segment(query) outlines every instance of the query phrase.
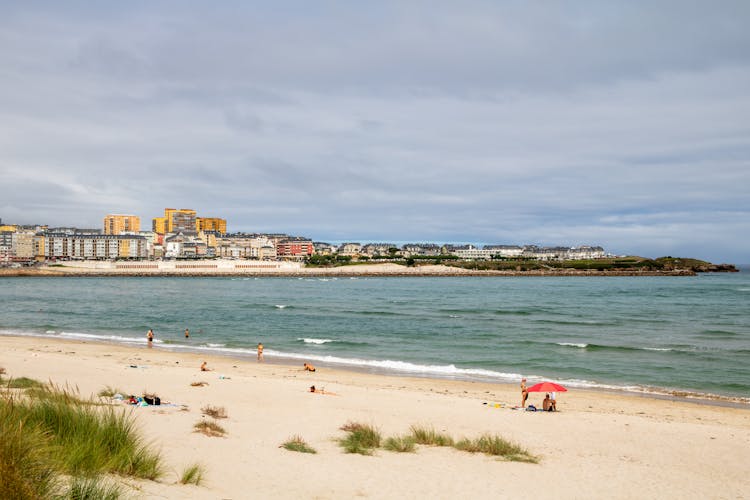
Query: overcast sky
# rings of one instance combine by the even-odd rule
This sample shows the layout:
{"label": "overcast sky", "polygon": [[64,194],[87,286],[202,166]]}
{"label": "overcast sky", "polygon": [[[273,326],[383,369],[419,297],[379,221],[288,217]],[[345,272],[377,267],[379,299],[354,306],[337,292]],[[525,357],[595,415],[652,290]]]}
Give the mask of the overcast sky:
{"label": "overcast sky", "polygon": [[750,1],[504,2],[302,2],[0,2],[0,218],[6,223],[100,227],[106,213],[134,213],[146,230],[165,207],[197,209],[199,216],[226,218],[229,231],[287,232],[323,241],[420,241],[558,245],[598,244],[617,254],[693,256],[721,262],[750,263]]}

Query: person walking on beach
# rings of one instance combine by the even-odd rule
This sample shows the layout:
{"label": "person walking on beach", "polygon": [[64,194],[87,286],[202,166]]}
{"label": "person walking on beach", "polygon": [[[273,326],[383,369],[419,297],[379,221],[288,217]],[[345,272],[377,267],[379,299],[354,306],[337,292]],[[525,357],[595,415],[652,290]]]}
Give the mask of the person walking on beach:
{"label": "person walking on beach", "polygon": [[189,329],[186,328],[184,333],[185,337],[185,338],[189,338],[190,337],[189,333]]}
{"label": "person walking on beach", "polygon": [[152,329],[149,329],[147,333],[147,337],[148,347],[151,348],[153,343],[154,335]]}
{"label": "person walking on beach", "polygon": [[263,345],[262,343],[258,343],[257,350],[257,358],[258,362],[262,362],[263,360]]}
{"label": "person walking on beach", "polygon": [[522,378],[521,383],[520,382],[522,400],[521,407],[525,409],[525,404],[527,400],[528,396],[528,391],[526,385],[526,378]]}

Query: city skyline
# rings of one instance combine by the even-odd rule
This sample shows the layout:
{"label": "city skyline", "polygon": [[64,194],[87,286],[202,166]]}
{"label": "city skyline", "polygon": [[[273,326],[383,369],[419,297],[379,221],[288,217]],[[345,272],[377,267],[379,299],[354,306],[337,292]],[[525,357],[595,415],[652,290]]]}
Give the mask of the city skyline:
{"label": "city skyline", "polygon": [[115,5],[38,3],[1,5],[0,84],[0,215],[5,223],[100,227],[103,214],[130,213],[141,217],[143,230],[166,206],[191,207],[200,214],[227,219],[228,231],[282,232],[330,242],[359,241],[599,245],[616,254],[689,256],[717,262],[750,263],[750,35],[744,26],[750,7],[745,3],[664,2],[646,4],[552,3],[541,5],[472,2],[462,5],[385,2],[374,5],[228,3],[213,5],[175,3]]}

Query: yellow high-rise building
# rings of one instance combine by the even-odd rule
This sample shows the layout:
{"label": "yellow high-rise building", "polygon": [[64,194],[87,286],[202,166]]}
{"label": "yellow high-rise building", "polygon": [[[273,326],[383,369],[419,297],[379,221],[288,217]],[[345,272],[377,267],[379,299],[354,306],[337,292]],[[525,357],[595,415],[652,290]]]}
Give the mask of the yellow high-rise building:
{"label": "yellow high-rise building", "polygon": [[138,216],[133,215],[109,214],[104,217],[104,234],[111,234],[115,235],[123,233],[134,233],[140,231],[140,220]]}
{"label": "yellow high-rise building", "polygon": [[197,225],[198,231],[215,231],[223,235],[226,234],[226,220],[219,218],[208,218],[198,217],[197,220]]}
{"label": "yellow high-rise building", "polygon": [[164,217],[158,217],[153,219],[152,227],[154,232],[161,234],[180,232],[197,232],[196,215],[196,211],[191,209],[183,209],[165,208]]}

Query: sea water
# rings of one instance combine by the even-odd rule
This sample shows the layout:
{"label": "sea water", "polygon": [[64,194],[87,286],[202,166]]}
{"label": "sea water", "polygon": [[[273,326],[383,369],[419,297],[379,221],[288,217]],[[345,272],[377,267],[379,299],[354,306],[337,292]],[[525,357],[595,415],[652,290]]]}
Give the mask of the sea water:
{"label": "sea water", "polygon": [[[150,327],[156,333],[156,347],[195,350],[253,358],[256,344],[263,342],[267,359],[308,361],[321,365],[408,375],[517,383],[523,375],[531,381],[553,380],[571,387],[592,387],[667,394],[681,392],[699,396],[716,396],[750,402],[750,273],[706,274],[690,277],[413,277],[327,278],[187,278],[158,277],[0,278],[0,334],[47,336],[145,346],[145,333]],[[191,338],[184,339],[184,328],[190,328]]]}

